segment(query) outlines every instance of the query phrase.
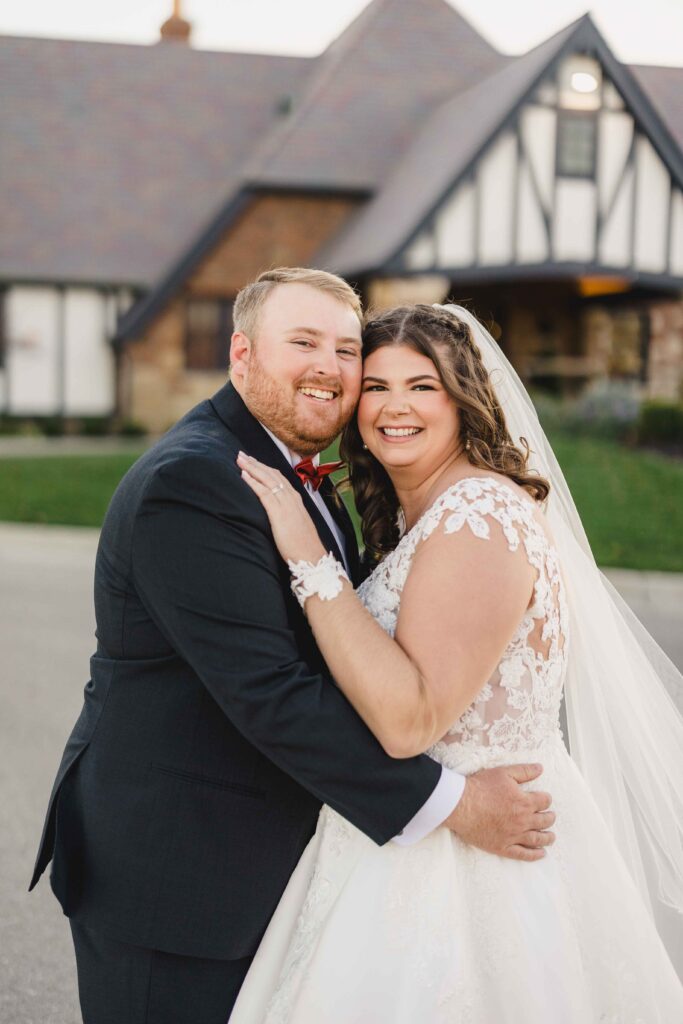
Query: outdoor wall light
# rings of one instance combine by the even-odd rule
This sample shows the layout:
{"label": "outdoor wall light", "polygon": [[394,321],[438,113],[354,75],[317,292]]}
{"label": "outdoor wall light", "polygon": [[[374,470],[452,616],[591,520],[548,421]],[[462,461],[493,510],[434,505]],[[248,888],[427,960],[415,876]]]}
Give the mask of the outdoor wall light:
{"label": "outdoor wall light", "polygon": [[600,64],[595,58],[587,54],[575,53],[567,56],[558,69],[557,80],[559,95],[559,105],[562,109],[591,111],[598,110],[601,102],[601,93],[602,71]]}
{"label": "outdoor wall light", "polygon": [[571,77],[571,85],[573,89],[580,93],[591,93],[598,89],[598,81],[592,74],[585,72],[574,72]]}

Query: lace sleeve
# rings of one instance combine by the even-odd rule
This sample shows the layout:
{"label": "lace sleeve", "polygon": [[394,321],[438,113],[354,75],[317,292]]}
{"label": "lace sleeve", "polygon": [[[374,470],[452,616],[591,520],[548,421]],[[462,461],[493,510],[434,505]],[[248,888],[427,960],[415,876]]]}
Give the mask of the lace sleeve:
{"label": "lace sleeve", "polygon": [[415,526],[415,546],[429,537],[443,521],[444,533],[453,533],[468,528],[475,536],[484,540],[491,539],[491,522],[497,522],[501,527],[510,551],[517,551],[521,541],[542,530],[535,517],[535,510],[531,501],[517,495],[510,486],[490,477],[476,477],[459,481],[440,496]]}

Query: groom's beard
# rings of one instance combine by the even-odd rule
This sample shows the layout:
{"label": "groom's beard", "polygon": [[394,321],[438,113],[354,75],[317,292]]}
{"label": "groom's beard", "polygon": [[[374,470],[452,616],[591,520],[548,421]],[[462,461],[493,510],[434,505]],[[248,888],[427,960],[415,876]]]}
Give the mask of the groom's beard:
{"label": "groom's beard", "polygon": [[[343,386],[339,378],[307,380],[303,377],[295,382],[282,382],[269,375],[264,365],[258,360],[255,347],[251,354],[249,369],[243,388],[243,398],[251,413],[295,453],[304,456],[312,456],[326,449],[337,437],[352,415],[355,405],[352,398],[344,394]],[[297,390],[302,386],[334,389],[338,397],[326,405],[304,397]]]}

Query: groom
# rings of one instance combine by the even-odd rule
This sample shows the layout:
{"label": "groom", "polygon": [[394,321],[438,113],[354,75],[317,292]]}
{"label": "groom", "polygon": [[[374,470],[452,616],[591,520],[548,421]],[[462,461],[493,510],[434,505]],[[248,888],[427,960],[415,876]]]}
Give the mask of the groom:
{"label": "groom", "polygon": [[97,642],[82,712],[71,734],[55,781],[31,888],[52,859],[51,885],[72,927],[84,1024],[225,1024],[256,947],[313,830],[321,803],[326,802],[376,842],[414,843],[443,822],[466,841],[500,855],[535,860],[551,840],[549,799],[518,786],[541,773],[535,766],[488,770],[466,780],[425,757],[392,761],[330,679],[298,603],[290,591],[287,566],[278,557],[262,505],[241,478],[235,459],[240,448],[279,470],[298,488],[325,544],[358,580],[359,564],[353,526],[315,460],[349,419],[359,396],[361,373],[361,314],[357,296],[343,280],[319,271],[283,269],[267,272],[241,292],[235,304],[231,382],[187,415],[136,463],[117,488],[103,525],[95,570]]}

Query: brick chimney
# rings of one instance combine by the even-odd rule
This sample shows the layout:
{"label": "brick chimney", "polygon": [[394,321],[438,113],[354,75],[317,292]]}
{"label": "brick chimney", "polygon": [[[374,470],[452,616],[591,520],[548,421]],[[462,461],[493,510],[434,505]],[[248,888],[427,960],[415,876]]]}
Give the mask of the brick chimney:
{"label": "brick chimney", "polygon": [[183,19],[181,12],[181,5],[180,0],[174,0],[173,5],[173,12],[170,18],[162,24],[160,32],[160,42],[174,42],[189,44],[191,29],[191,23]]}

